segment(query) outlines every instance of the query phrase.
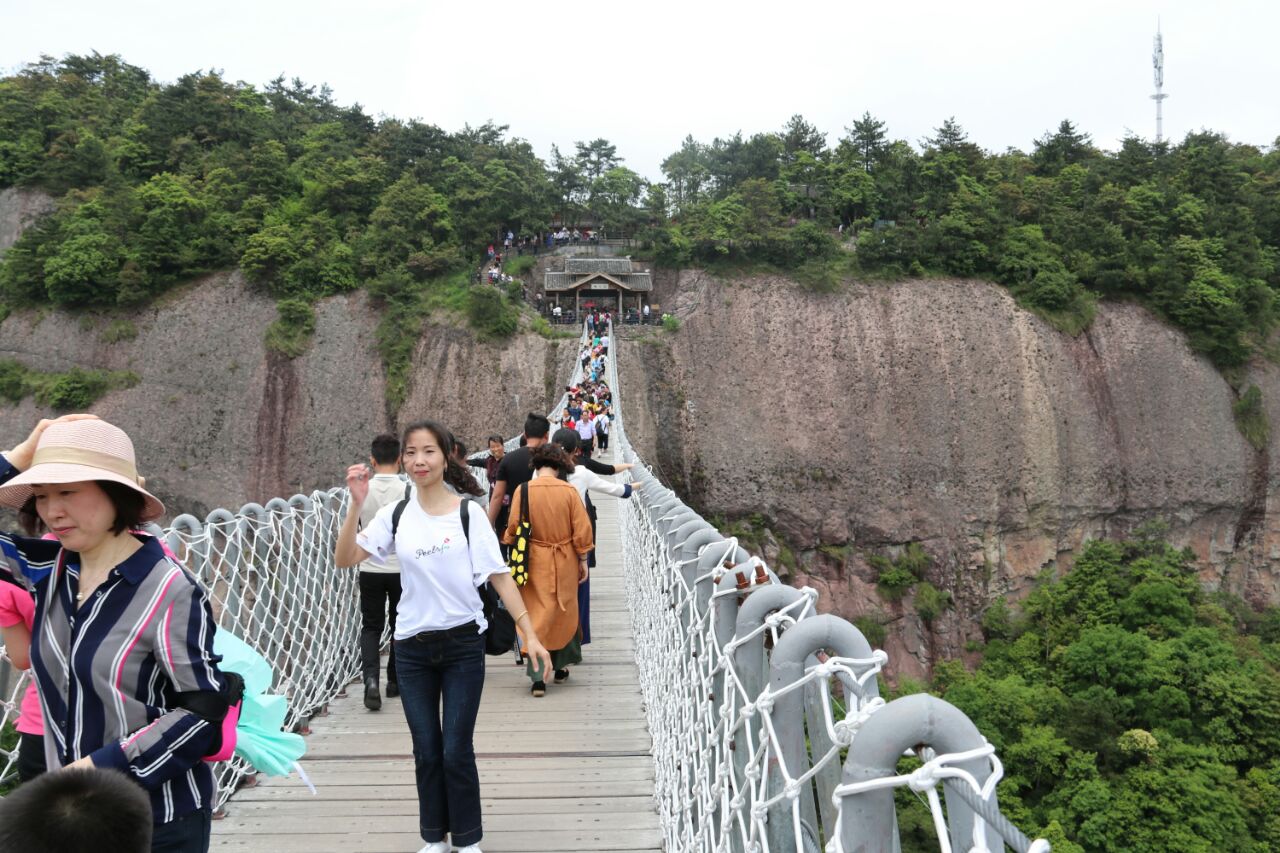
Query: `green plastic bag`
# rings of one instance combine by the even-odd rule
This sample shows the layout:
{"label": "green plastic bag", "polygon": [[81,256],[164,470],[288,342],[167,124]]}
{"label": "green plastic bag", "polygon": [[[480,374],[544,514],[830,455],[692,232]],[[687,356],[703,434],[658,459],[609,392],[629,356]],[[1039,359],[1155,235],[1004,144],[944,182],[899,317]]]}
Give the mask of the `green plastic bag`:
{"label": "green plastic bag", "polygon": [[272,685],[273,672],[269,663],[249,645],[225,630],[217,630],[214,640],[214,652],[223,657],[219,667],[222,671],[237,672],[245,681],[245,691],[236,731],[237,743],[234,752],[251,764],[256,770],[270,775],[287,776],[296,769],[301,779],[314,793],[314,789],[298,761],[305,754],[306,746],[303,736],[283,730],[289,702],[285,696],[266,693]]}

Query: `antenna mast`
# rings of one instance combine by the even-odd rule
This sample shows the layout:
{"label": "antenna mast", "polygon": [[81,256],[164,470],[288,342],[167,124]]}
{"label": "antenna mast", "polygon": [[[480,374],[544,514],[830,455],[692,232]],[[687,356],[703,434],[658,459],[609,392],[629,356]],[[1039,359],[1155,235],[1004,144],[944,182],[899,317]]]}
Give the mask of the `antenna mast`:
{"label": "antenna mast", "polygon": [[1169,96],[1163,93],[1164,71],[1164,60],[1162,36],[1159,20],[1157,34],[1154,39],[1153,59],[1155,92],[1151,97],[1156,103],[1156,141],[1158,146],[1163,140],[1163,123],[1162,102]]}

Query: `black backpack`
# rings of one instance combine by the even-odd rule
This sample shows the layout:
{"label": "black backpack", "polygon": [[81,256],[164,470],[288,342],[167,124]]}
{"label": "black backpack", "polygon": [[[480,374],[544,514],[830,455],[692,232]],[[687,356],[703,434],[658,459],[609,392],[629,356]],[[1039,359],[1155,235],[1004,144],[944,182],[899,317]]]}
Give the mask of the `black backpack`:
{"label": "black backpack", "polygon": [[[477,588],[482,602],[483,614],[488,626],[485,632],[485,650],[488,655],[495,656],[507,654],[516,647],[516,630],[514,621],[489,581],[487,581]],[[400,519],[410,499],[411,487],[407,487],[405,496],[395,507],[392,517],[392,538],[394,542]],[[467,507],[468,499],[461,499],[459,510],[460,520],[470,556],[469,511]]]}

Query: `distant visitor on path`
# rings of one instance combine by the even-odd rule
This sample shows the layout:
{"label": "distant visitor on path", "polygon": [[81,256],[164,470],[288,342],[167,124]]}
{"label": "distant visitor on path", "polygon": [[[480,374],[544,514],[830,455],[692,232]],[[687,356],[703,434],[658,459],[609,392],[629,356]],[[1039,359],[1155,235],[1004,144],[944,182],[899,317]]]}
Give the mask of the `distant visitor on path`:
{"label": "distant visitor on path", "polygon": [[[369,560],[382,561],[397,553],[401,567],[402,593],[395,632],[397,671],[403,706],[412,737],[423,853],[449,853],[456,846],[463,853],[480,853],[479,843],[483,835],[480,790],[473,739],[485,675],[485,619],[478,587],[489,581],[524,633],[526,653],[543,668],[553,665],[499,551],[497,538],[481,509],[446,488],[446,483],[462,495],[483,493],[465,465],[455,459],[451,431],[436,423],[422,420],[407,427],[401,440],[401,463],[416,488],[412,498],[383,507],[369,525],[359,530],[361,511],[370,493],[368,470],[363,463],[348,467],[346,481],[352,499],[335,547],[335,564],[345,568]],[[469,513],[464,529],[461,512]]]}

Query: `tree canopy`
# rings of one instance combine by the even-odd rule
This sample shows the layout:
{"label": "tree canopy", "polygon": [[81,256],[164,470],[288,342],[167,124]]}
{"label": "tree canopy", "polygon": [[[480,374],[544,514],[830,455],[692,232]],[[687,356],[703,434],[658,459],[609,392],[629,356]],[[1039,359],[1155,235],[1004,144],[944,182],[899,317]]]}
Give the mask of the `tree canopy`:
{"label": "tree canopy", "polygon": [[1049,836],[1056,851],[1268,851],[1280,844],[1280,609],[1256,613],[1239,600],[1202,591],[1190,553],[1173,549],[1154,536],[1127,542],[1094,541],[1086,545],[1068,574],[1046,577],[1013,616],[1002,598],[989,609],[982,623],[987,640],[981,665],[972,673],[956,661],[935,668],[933,689],[966,712],[999,752],[1007,774],[1000,787],[1001,807],[1019,826]]}
{"label": "tree canopy", "polygon": [[952,116],[916,144],[893,138],[884,122],[864,111],[831,146],[825,133],[797,113],[776,131],[699,140],[688,136],[662,164],[663,181],[651,183],[628,167],[614,142],[597,137],[541,160],[528,144],[494,123],[453,132],[419,121],[369,117],[359,105],[339,106],[327,88],[279,78],[260,88],[202,70],[164,85],[119,56],[44,57],[0,81],[0,186],[39,185],[61,198],[57,212],[26,232],[0,264],[0,298],[10,304],[102,305],[139,303],[194,274],[239,264],[255,284],[282,298],[312,298],[368,284],[380,297],[395,299],[398,281],[420,281],[455,269],[505,229],[528,232],[546,228],[557,214],[566,223],[589,221],[610,233],[644,237],[661,262],[678,265],[730,258],[785,266],[845,264],[854,274],[890,277],[930,273],[1001,281],[1026,306],[1069,329],[1084,326],[1098,297],[1139,299],[1186,332],[1193,346],[1224,367],[1239,365],[1273,328],[1280,277],[1280,150],[1232,142],[1222,134],[1198,130],[1175,145],[1127,137],[1116,151],[1102,151],[1068,119],[1033,142],[1030,150],[983,151]]}
{"label": "tree canopy", "polygon": [[37,185],[62,196],[58,211],[19,239],[0,268],[0,297],[11,303],[46,301],[69,306],[129,304],[147,300],[175,282],[205,271],[240,265],[252,281],[276,296],[310,298],[346,291],[398,269],[443,272],[504,228],[531,228],[548,222],[553,195],[545,166],[525,141],[507,136],[505,127],[490,125],[449,133],[421,121],[372,120],[358,105],[346,107],[334,103],[328,90],[278,78],[263,88],[225,80],[218,72],[196,72],[164,85],[117,57],[96,55],[43,59],[0,81],[0,185]]}
{"label": "tree canopy", "polygon": [[[929,273],[993,279],[1007,285],[1023,304],[1070,328],[1087,322],[1097,297],[1137,298],[1188,333],[1192,345],[1222,366],[1239,365],[1272,328],[1280,279],[1280,145],[1263,150],[1208,131],[1193,132],[1176,146],[1127,137],[1116,152],[1102,151],[1068,119],[1033,143],[1031,155],[1015,149],[993,154],[976,145],[953,116],[917,145],[891,138],[885,123],[864,112],[833,146],[799,114],[777,132],[700,141],[689,136],[663,163],[665,217],[653,220],[651,236],[661,260],[677,264],[729,258],[793,265],[829,257],[838,230],[856,273],[892,277]],[[814,226],[800,242],[794,235],[806,222]]]}

